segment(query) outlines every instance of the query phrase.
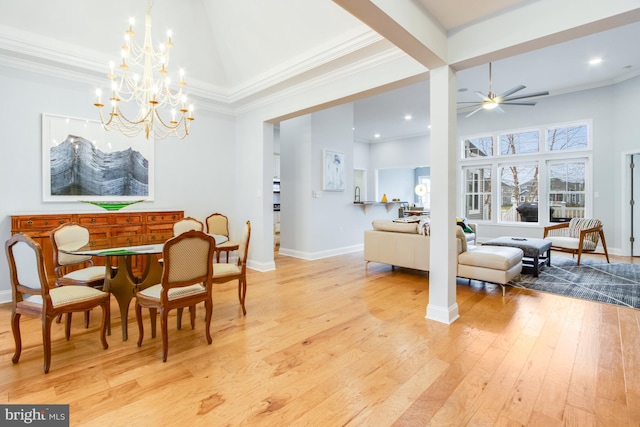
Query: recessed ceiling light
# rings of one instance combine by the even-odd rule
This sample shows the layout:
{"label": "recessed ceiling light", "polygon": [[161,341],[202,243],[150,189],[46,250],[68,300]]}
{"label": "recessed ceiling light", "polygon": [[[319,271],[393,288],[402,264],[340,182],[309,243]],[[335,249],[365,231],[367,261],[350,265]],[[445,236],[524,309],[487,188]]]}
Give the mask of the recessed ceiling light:
{"label": "recessed ceiling light", "polygon": [[374,134],[374,138],[380,138],[381,135],[379,133],[375,133],[377,134]]}
{"label": "recessed ceiling light", "polygon": [[410,114],[406,114],[404,117],[405,120],[408,121],[412,119],[412,115]]}
{"label": "recessed ceiling light", "polygon": [[596,65],[601,63],[602,61],[602,59],[600,58],[594,58],[589,61],[590,66],[591,65]]}
{"label": "recessed ceiling light", "polygon": [[428,125],[428,129],[431,129],[431,125]]}

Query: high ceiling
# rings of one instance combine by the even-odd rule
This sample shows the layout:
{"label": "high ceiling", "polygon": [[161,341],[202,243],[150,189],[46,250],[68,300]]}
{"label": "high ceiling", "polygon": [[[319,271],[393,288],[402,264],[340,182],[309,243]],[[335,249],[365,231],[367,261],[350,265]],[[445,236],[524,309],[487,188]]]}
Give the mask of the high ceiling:
{"label": "high ceiling", "polygon": [[[542,49],[492,62],[493,91],[499,93],[521,84],[527,87],[517,94],[547,91],[553,96],[580,90],[614,84],[640,74],[640,51],[637,45],[628,40],[640,40],[640,23],[635,23]],[[419,83],[366,98],[355,102],[355,139],[364,142],[374,142],[423,135],[428,132],[429,118],[429,81]],[[489,83],[489,70],[488,63],[460,71],[456,75],[459,102],[479,100],[475,91],[487,94]],[[474,109],[461,104],[458,111],[462,113],[460,120]],[[504,106],[507,115],[512,109],[537,107],[517,106]],[[589,60],[601,57],[602,63],[590,66]],[[404,119],[406,113],[413,116],[411,122]],[[492,112],[482,111],[477,114],[492,114]],[[375,138],[376,134],[380,135],[379,139]]]}
{"label": "high ceiling", "polygon": [[[338,70],[355,62],[399,49],[340,6],[346,3],[363,4],[365,0],[190,0],[186,1],[156,0],[151,4],[152,33],[155,44],[163,40],[166,29],[172,29],[174,46],[170,66],[185,68],[189,91],[209,108],[234,113],[258,98]],[[120,48],[130,17],[136,17],[135,30],[139,39],[143,36],[144,18],[147,2],[143,0],[113,0],[106,2],[79,0],[28,0],[18,1],[0,0],[3,12],[0,16],[0,64],[93,82],[103,81],[110,59],[118,62]],[[637,74],[640,67],[637,45],[628,40],[640,40],[640,25],[634,24],[623,28],[512,57],[499,56],[493,59],[493,78],[496,91],[502,91],[518,84],[527,85],[526,91],[549,90],[552,95],[579,88],[605,84]],[[355,102],[356,136],[358,140],[373,140],[372,134],[380,131],[382,139],[399,138],[424,133],[428,122],[428,81]],[[404,0],[426,11],[450,36],[487,19],[505,18],[525,6],[551,0]],[[480,66],[460,65],[457,75],[458,86],[469,90],[459,95],[461,100],[477,98],[473,91],[488,91],[488,69],[485,58]],[[599,68],[587,68],[584,62],[594,55],[603,56],[603,62]],[[413,114],[414,120],[405,123],[403,116],[408,113]]]}

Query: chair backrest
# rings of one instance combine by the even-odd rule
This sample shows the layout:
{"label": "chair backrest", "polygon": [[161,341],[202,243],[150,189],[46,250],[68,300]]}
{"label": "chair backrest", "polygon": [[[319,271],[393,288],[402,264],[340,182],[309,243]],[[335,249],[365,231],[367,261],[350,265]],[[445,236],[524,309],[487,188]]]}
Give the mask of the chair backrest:
{"label": "chair backrest", "polygon": [[[569,225],[569,237],[579,238],[581,229],[583,230],[601,226],[601,222],[599,219],[585,218],[571,218]],[[583,243],[583,249],[594,250],[598,243],[599,237],[599,233],[590,233],[585,236]]]}
{"label": "chair backrest", "polygon": [[174,223],[173,228],[173,233],[175,237],[187,231],[195,230],[200,231],[204,231],[204,224],[198,220],[194,218],[190,217],[186,217]]}
{"label": "chair backrest", "polygon": [[[66,254],[60,251],[60,248],[70,247],[74,249],[78,249],[83,246],[89,243],[90,235],[88,229],[76,223],[66,223],[53,230],[50,235],[53,250],[54,264],[57,267],[62,266],[68,266],[80,264],[91,260],[92,256]],[[60,269],[56,268],[56,272],[59,276],[62,274]]]}
{"label": "chair backrest", "polygon": [[227,238],[229,237],[228,222],[228,218],[224,215],[219,213],[215,213],[206,218],[207,232],[209,234],[226,236]]}
{"label": "chair backrest", "polygon": [[215,239],[199,230],[192,230],[183,233],[167,241],[163,248],[163,256],[164,262],[162,278],[162,284],[165,288],[185,286],[197,283],[210,282],[213,275],[213,262],[215,251]]}
{"label": "chair backrest", "polygon": [[250,238],[251,232],[251,226],[250,221],[247,221],[244,227],[243,233],[243,237],[240,243],[238,249],[238,265],[244,268],[246,265]]}
{"label": "chair backrest", "polygon": [[44,265],[42,251],[40,245],[28,236],[19,233],[12,236],[5,244],[5,249],[9,266],[10,274],[10,280],[12,284],[12,291],[14,304],[23,300],[22,294],[39,295],[44,299],[49,292],[48,282]]}

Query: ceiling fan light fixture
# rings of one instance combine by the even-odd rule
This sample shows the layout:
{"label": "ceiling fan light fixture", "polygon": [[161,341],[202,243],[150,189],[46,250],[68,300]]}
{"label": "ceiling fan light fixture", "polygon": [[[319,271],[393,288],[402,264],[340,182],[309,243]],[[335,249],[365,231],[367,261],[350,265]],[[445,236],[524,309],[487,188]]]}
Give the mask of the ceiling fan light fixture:
{"label": "ceiling fan light fixture", "polygon": [[499,103],[494,100],[490,100],[492,101],[485,101],[483,104],[483,109],[488,110],[492,110],[498,107]]}

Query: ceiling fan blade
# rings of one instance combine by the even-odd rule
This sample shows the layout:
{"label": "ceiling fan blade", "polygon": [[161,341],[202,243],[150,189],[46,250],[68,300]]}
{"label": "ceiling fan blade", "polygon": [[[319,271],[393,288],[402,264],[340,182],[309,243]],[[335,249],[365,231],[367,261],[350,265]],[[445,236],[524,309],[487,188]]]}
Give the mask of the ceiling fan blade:
{"label": "ceiling fan blade", "polygon": [[513,100],[523,99],[533,97],[544,96],[549,95],[549,91],[543,91],[539,92],[531,93],[512,97],[504,98],[503,101],[507,102]]}
{"label": "ceiling fan blade", "polygon": [[477,91],[473,92],[484,101],[490,101],[490,98],[485,94],[481,92]]}
{"label": "ceiling fan blade", "polygon": [[482,104],[476,101],[458,101],[457,104],[473,104],[480,105]]}
{"label": "ceiling fan blade", "polygon": [[483,109],[483,107],[481,106],[476,109],[472,111],[472,112],[465,116],[465,118],[467,118],[471,116],[477,112]]}
{"label": "ceiling fan blade", "polygon": [[527,106],[535,106],[536,104],[536,102],[502,102],[501,105],[510,105]]}
{"label": "ceiling fan blade", "polygon": [[498,95],[499,98],[503,98],[503,99],[514,93],[526,88],[526,86],[522,85],[518,85]]}

